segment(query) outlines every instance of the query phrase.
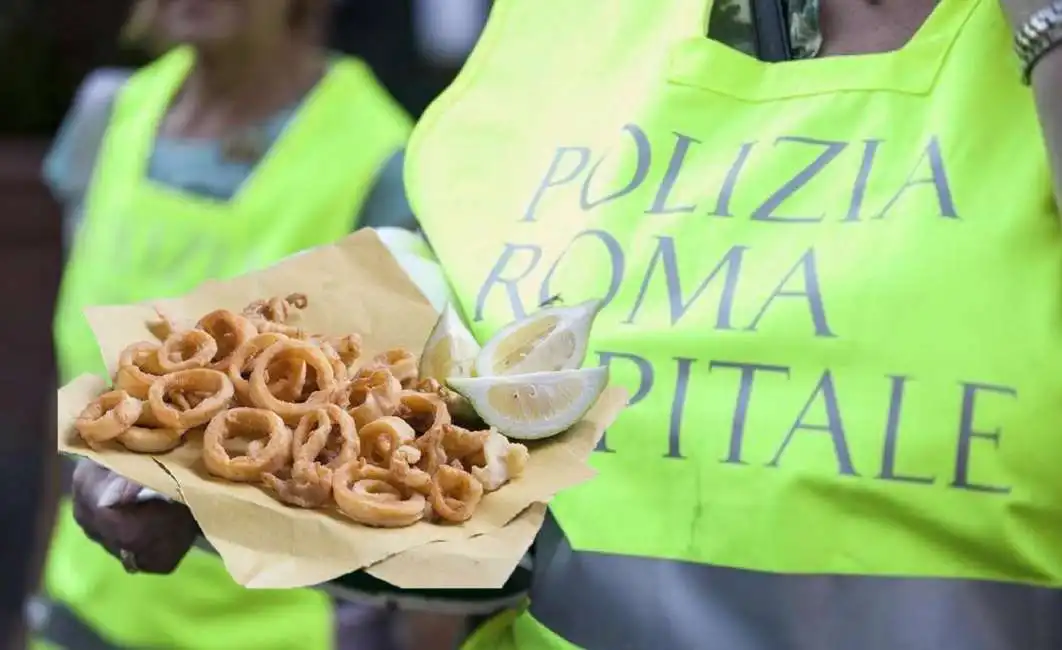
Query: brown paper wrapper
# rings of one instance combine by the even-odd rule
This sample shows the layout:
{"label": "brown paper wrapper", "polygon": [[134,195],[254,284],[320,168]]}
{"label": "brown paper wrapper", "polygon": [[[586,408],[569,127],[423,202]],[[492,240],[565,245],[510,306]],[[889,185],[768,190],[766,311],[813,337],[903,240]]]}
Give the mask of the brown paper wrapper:
{"label": "brown paper wrapper", "polygon": [[[582,421],[561,436],[533,445],[525,475],[484,498],[471,521],[455,526],[420,523],[408,528],[387,530],[360,526],[335,513],[288,508],[257,487],[221,481],[208,475],[200,461],[201,441],[194,437],[173,452],[156,456],[87,448],[73,429],[73,422],[85,405],[107,388],[107,380],[86,374],[61,389],[58,396],[58,447],[61,452],[86,457],[131,480],[186,504],[235,580],[243,586],[259,588],[291,588],[316,585],[361,569],[402,588],[501,588],[541,528],[546,504],[555,493],[589,479],[595,474],[586,461],[600,437],[626,403],[626,392],[610,387]],[[298,325],[310,332],[331,335],[361,333],[366,357],[397,346],[420,351],[438,315],[372,231],[363,231],[332,244],[288,259],[275,266],[230,280],[209,282],[184,297],[138,305],[93,308],[85,311],[112,376],[121,350],[133,342],[153,339],[143,323],[154,316],[156,308],[179,322],[192,322],[216,308],[239,310],[251,300],[300,292],[308,295],[310,307],[302,313]]]}

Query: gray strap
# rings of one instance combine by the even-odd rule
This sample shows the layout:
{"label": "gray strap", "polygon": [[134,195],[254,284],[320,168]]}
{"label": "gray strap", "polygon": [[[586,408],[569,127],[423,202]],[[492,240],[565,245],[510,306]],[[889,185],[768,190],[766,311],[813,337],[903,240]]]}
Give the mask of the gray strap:
{"label": "gray strap", "polygon": [[42,598],[34,598],[27,606],[28,626],[34,636],[67,650],[123,650],[118,646],[114,645],[103,638],[64,604]]}

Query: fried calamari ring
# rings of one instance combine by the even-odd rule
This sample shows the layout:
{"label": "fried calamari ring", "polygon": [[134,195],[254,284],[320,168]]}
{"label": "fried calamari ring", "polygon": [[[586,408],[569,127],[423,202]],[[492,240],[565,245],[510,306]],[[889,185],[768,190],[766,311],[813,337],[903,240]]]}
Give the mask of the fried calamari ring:
{"label": "fried calamari ring", "polygon": [[416,447],[405,445],[400,447],[392,456],[390,464],[391,473],[395,481],[402,486],[426,496],[430,495],[432,484],[432,478],[430,474],[416,467],[421,457],[421,452]]}
{"label": "fried calamari ring", "polygon": [[451,424],[450,415],[442,399],[433,394],[410,391],[403,391],[398,396],[398,403],[395,414],[409,424],[418,435],[423,435],[435,428],[439,428]]}
{"label": "fried calamari ring", "polygon": [[458,393],[443,385],[437,380],[433,378],[419,379],[414,389],[419,392],[437,395],[445,404],[453,422],[469,429],[477,429],[486,426],[468,399]]}
{"label": "fried calamari ring", "polygon": [[258,355],[273,344],[287,339],[285,335],[274,333],[267,333],[254,336],[238,348],[232,355],[227,371],[230,380],[233,384],[236,396],[244,404],[251,405],[250,388],[249,378]]}
{"label": "fried calamari ring", "polygon": [[250,320],[255,326],[260,333],[272,333],[281,334],[289,338],[299,340],[305,340],[310,337],[303,329],[289,325],[265,320],[252,318]]}
{"label": "fried calamari ring", "polygon": [[286,324],[293,314],[307,307],[308,301],[304,294],[292,294],[285,298],[274,297],[269,299],[254,301],[244,308],[243,315],[253,323],[260,333],[279,333],[295,339],[305,339],[309,336],[301,329]]}
{"label": "fried calamari ring", "polygon": [[440,467],[446,465],[450,460],[446,453],[444,443],[444,428],[440,427],[432,429],[424,435],[416,439],[413,444],[422,454],[417,466],[433,476]]}
{"label": "fried calamari ring", "polygon": [[403,387],[411,386],[416,383],[419,376],[416,357],[408,350],[401,348],[396,348],[381,353],[374,358],[375,364],[387,367]]}
{"label": "fried calamari ring", "polygon": [[103,394],[88,404],[76,419],[74,425],[82,438],[91,445],[108,442],[115,439],[133,426],[142,413],[142,402],[122,390],[115,390]]}
{"label": "fried calamari ring", "polygon": [[293,457],[296,462],[303,461],[322,465],[334,470],[357,458],[360,450],[360,440],[352,417],[336,405],[328,404],[316,408],[301,419],[293,434]]}
{"label": "fried calamari ring", "polygon": [[356,424],[360,428],[377,419],[394,414],[402,386],[386,367],[364,368],[356,374],[352,380],[347,382],[333,393],[332,401],[347,409],[354,419]]}
{"label": "fried calamari ring", "polygon": [[[318,348],[306,342],[290,340],[276,342],[262,352],[255,361],[250,380],[250,397],[255,406],[276,412],[286,423],[295,424],[305,415],[327,400],[335,388],[335,376],[332,367],[324,353]],[[303,361],[314,374],[313,382],[306,383],[313,386],[313,395],[307,400],[300,402],[285,401],[278,398],[269,391],[268,383],[268,369],[273,362],[286,359]]]}
{"label": "fried calamari ring", "polygon": [[174,320],[166,316],[156,308],[156,318],[145,322],[145,326],[153,336],[161,342],[165,341],[168,338],[177,330],[177,326]]}
{"label": "fried calamari ring", "polygon": [[[226,408],[233,397],[234,391],[232,383],[226,375],[218,371],[202,368],[196,368],[176,372],[159,378],[150,388],[148,399],[153,414],[164,427],[169,428],[186,430],[206,423]],[[166,400],[173,400],[172,404]]]}
{"label": "fried calamari ring", "polygon": [[295,402],[305,401],[309,397],[308,390],[309,369],[306,363],[296,359],[288,358],[277,360],[268,368],[267,373],[268,378],[267,383],[270,393],[282,401]]}
{"label": "fried calamari ring", "polygon": [[415,432],[405,421],[393,416],[388,416],[376,420],[360,428],[357,433],[360,440],[360,456],[373,464],[385,468],[390,468],[392,457],[399,448],[414,441],[416,436]]}
{"label": "fried calamari ring", "polygon": [[137,453],[156,454],[168,452],[180,446],[183,441],[184,431],[178,429],[156,428],[133,426],[116,438],[117,442],[130,451]]}
{"label": "fried calamari ring", "polygon": [[134,397],[141,400],[147,399],[149,389],[163,372],[158,363],[158,352],[160,345],[148,342],[138,342],[127,347],[121,352],[115,379],[115,384],[117,388],[124,390]]}
{"label": "fried calamari ring", "polygon": [[506,437],[494,430],[489,430],[489,436],[480,451],[468,457],[464,465],[471,467],[470,472],[483,486],[486,492],[496,491],[512,479],[520,476],[525,470],[529,457],[529,451],[525,445],[510,442]]}
{"label": "fried calamari ring", "polygon": [[[237,482],[252,482],[260,480],[265,473],[273,473],[287,465],[291,457],[292,432],[278,415],[267,410],[250,408],[234,408],[217,414],[209,423],[203,436],[203,461],[208,471],[216,476]],[[235,438],[248,438],[260,444],[248,444],[245,453],[232,456],[225,444]],[[264,446],[259,443],[263,438],[268,440]]]}
{"label": "fried calamari ring", "polygon": [[332,344],[326,341],[315,341],[311,340],[325,355],[332,366],[337,386],[344,383],[348,380],[349,368],[343,361],[339,353]]}
{"label": "fried calamari ring", "polygon": [[492,430],[485,430],[471,431],[455,425],[443,425],[442,445],[448,459],[461,461],[462,465],[467,468],[472,465],[466,460],[474,456],[482,458],[484,447],[491,435]]}
{"label": "fried calamari ring", "polygon": [[201,318],[196,325],[196,329],[204,331],[212,337],[216,343],[217,350],[209,366],[217,370],[226,371],[235,352],[249,340],[258,334],[258,330],[246,317],[238,315],[228,310],[220,309],[212,312]]}
{"label": "fried calamari ring", "polygon": [[483,496],[484,490],[483,485],[470,474],[462,470],[449,465],[442,465],[432,477],[432,485],[429,498],[432,508],[438,517],[448,522],[459,523],[470,519]]}
{"label": "fried calamari ring", "polygon": [[293,293],[284,298],[275,297],[252,302],[244,308],[243,315],[253,320],[257,320],[276,323],[285,323],[296,313],[306,308],[309,300],[305,294]]}
{"label": "fried calamari ring", "polygon": [[329,404],[305,415],[293,433],[292,446],[293,467],[262,475],[263,481],[276,495],[279,500],[290,505],[306,508],[316,508],[325,505],[331,496],[333,471],[357,458],[359,443],[352,417],[337,406]]}
{"label": "fried calamari ring", "polygon": [[296,461],[291,468],[284,467],[272,473],[264,473],[261,477],[263,484],[283,503],[297,507],[309,509],[319,508],[327,505],[332,495],[333,471],[319,464]]}
{"label": "fried calamari ring", "polygon": [[333,496],[339,510],[349,518],[368,526],[393,528],[413,525],[424,517],[427,507],[425,496],[415,492],[404,494],[402,489],[394,483],[394,479],[387,470],[367,464],[362,461],[353,461],[336,471],[333,480]]}
{"label": "fried calamari ring", "polygon": [[183,442],[186,431],[164,427],[152,411],[149,402],[143,402],[140,416],[132,427],[116,438],[115,440],[131,452],[153,454],[166,452],[180,446]]}
{"label": "fried calamari ring", "polygon": [[362,355],[362,337],[357,334],[350,334],[326,341],[335,350],[343,364],[349,368],[353,367]]}
{"label": "fried calamari ring", "polygon": [[159,367],[165,374],[195,368],[202,368],[208,366],[217,353],[219,344],[205,331],[193,329],[174,333],[163,342],[157,353]]}

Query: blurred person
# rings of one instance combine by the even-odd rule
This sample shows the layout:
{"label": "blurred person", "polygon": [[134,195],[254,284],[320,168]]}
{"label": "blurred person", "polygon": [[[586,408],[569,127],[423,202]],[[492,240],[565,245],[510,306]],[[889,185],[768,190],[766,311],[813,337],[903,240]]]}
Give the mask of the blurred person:
{"label": "blurred person", "polygon": [[[413,222],[402,186],[402,150],[412,122],[362,62],[332,54],[324,47],[330,0],[140,0],[124,34],[165,54],[138,72],[103,71],[87,79],[46,163],[46,177],[67,208],[69,256],[56,319],[56,339],[63,380],[105,369],[80,309],[91,304],[127,303],[186,292],[206,279],[227,277],[260,268],[299,251],[334,240],[359,226],[407,225]],[[141,488],[92,463],[80,462],[73,476],[72,502],[59,522],[47,570],[47,596],[35,618],[42,639],[71,650],[150,648],[230,650],[236,648],[325,650],[338,647],[372,650],[389,647],[386,611],[335,606],[327,596],[316,590],[248,590],[236,585],[215,555],[191,546],[200,533],[186,507],[156,497],[145,500]]]}
{"label": "blurred person", "polygon": [[496,0],[483,35],[457,80],[423,115],[408,145],[405,180],[417,219],[481,340],[558,293],[568,302],[603,298],[588,352],[631,389],[631,405],[608,430],[592,460],[598,476],[555,497],[535,545],[528,603],[480,625],[464,650],[1056,650],[1062,647],[1062,492],[1056,463],[1062,451],[1062,232],[1062,3],[1048,0],[622,0]]}

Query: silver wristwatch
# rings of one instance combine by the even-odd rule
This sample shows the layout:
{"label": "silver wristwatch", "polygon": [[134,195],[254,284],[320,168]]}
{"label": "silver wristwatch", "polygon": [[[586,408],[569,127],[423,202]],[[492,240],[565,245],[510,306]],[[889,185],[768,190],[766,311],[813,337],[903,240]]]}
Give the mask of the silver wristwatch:
{"label": "silver wristwatch", "polygon": [[1036,12],[1015,31],[1014,46],[1021,64],[1022,80],[1026,85],[1030,84],[1033,70],[1038,62],[1057,46],[1062,45],[1062,1],[1057,1]]}

